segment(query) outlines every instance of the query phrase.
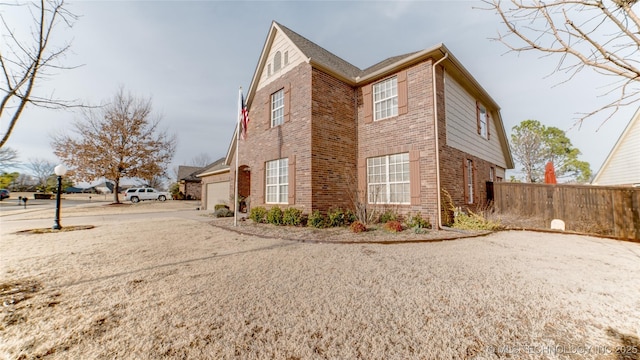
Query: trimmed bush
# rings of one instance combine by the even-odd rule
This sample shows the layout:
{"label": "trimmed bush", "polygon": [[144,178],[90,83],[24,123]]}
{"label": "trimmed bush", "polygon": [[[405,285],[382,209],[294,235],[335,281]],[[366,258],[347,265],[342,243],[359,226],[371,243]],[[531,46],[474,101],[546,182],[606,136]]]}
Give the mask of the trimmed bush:
{"label": "trimmed bush", "polygon": [[462,212],[456,212],[453,227],[458,229],[469,230],[500,230],[504,228],[498,222],[494,222],[485,218],[482,213],[475,213],[469,210],[469,214]]}
{"label": "trimmed bush", "polygon": [[390,221],[396,221],[398,220],[398,216],[396,212],[392,210],[386,210],[385,212],[381,214],[378,220],[379,223],[386,223]]}
{"label": "trimmed bush", "polygon": [[266,218],[267,223],[269,223],[275,225],[283,225],[283,214],[282,210],[277,206],[273,207],[267,211]]}
{"label": "trimmed bush", "polygon": [[384,229],[390,232],[401,232],[403,229],[402,225],[399,221],[393,220],[391,221],[389,221],[384,224]]}
{"label": "trimmed bush", "polygon": [[223,217],[229,217],[234,216],[234,212],[231,211],[227,208],[225,207],[221,207],[214,211],[214,216],[218,218]]}
{"label": "trimmed bush", "polygon": [[414,215],[409,215],[405,222],[405,223],[408,228],[421,229],[429,229],[433,228],[429,220],[423,218],[420,212],[418,212]]}
{"label": "trimmed bush", "polygon": [[345,225],[346,223],[345,213],[342,209],[338,208],[332,208],[328,210],[327,219],[327,226],[332,227],[340,227]]}
{"label": "trimmed bush", "polygon": [[307,225],[311,227],[317,228],[321,228],[325,227],[326,222],[324,216],[317,210],[316,209],[309,217],[307,221]]}
{"label": "trimmed bush", "polygon": [[222,208],[227,208],[225,209],[229,210],[229,206],[228,206],[224,204],[217,204],[214,206],[214,210],[216,211]]}
{"label": "trimmed bush", "polygon": [[250,219],[257,223],[264,223],[265,221],[267,211],[266,208],[258,206],[259,207],[254,207],[250,209],[249,217]]}
{"label": "trimmed bush", "polygon": [[283,213],[282,220],[284,225],[295,226],[299,226],[302,222],[302,211],[299,209],[291,207],[285,209]]}
{"label": "trimmed bush", "polygon": [[366,232],[367,230],[366,226],[361,222],[359,221],[356,221],[352,222],[349,228],[354,233],[359,233]]}

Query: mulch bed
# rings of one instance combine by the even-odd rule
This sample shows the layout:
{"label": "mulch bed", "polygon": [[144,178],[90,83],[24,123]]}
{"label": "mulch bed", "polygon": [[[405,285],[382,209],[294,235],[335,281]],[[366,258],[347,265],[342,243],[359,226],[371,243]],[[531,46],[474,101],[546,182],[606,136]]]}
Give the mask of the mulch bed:
{"label": "mulch bed", "polygon": [[246,219],[239,219],[235,227],[233,218],[216,218],[209,223],[213,226],[241,234],[250,235],[266,238],[315,243],[384,244],[417,243],[450,240],[489,235],[490,231],[437,230],[425,229],[423,233],[417,233],[410,229],[395,233],[389,232],[377,226],[369,225],[368,231],[356,234],[350,231],[348,227],[328,228],[318,229],[310,227],[278,226],[270,224],[258,224]]}

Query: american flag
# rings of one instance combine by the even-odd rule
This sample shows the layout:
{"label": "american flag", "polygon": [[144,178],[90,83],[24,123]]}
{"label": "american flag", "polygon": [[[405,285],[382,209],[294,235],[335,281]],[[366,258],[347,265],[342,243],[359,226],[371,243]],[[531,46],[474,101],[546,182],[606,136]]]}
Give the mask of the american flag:
{"label": "american flag", "polygon": [[239,116],[240,126],[241,130],[240,135],[242,140],[246,139],[247,135],[248,126],[249,120],[249,113],[242,92],[241,95],[241,105],[240,103],[241,108]]}

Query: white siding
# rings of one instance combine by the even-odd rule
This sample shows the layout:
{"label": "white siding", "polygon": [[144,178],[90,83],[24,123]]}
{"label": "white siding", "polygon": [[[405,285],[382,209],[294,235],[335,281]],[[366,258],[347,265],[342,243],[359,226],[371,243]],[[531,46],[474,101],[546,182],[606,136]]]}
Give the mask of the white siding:
{"label": "white siding", "polygon": [[594,181],[594,184],[601,185],[630,185],[640,183],[640,121],[637,120],[640,112],[636,114],[629,125],[629,129],[625,130],[609,155],[602,168]]}
{"label": "white siding", "polygon": [[499,136],[495,124],[497,117],[493,109],[486,109],[490,111],[489,132],[489,141],[478,134],[477,129],[476,99],[467,92],[459,83],[445,72],[445,103],[446,127],[447,133],[446,144],[452,147],[490,162],[503,168],[507,167],[505,156],[500,145]]}
{"label": "white siding", "polygon": [[[263,87],[279,77],[299,64],[308,60],[298,50],[289,39],[282,32],[277,31],[268,53],[267,57],[258,82],[257,91]],[[279,50],[281,54],[281,67],[279,71],[274,71],[274,56]],[[284,64],[286,51],[288,54],[288,64]],[[269,75],[268,67],[271,67],[271,75]]]}

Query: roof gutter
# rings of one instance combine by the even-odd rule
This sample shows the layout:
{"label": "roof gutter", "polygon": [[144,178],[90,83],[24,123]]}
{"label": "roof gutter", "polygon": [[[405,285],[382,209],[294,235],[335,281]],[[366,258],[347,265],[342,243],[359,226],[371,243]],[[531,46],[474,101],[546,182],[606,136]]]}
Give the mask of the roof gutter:
{"label": "roof gutter", "polygon": [[436,200],[437,198],[437,223],[438,229],[442,229],[441,195],[440,172],[439,147],[439,138],[438,115],[436,79],[436,66],[441,62],[445,60],[449,56],[449,52],[445,52],[444,56],[433,64],[432,69],[433,95],[434,120],[435,142],[436,175],[437,193]]}

